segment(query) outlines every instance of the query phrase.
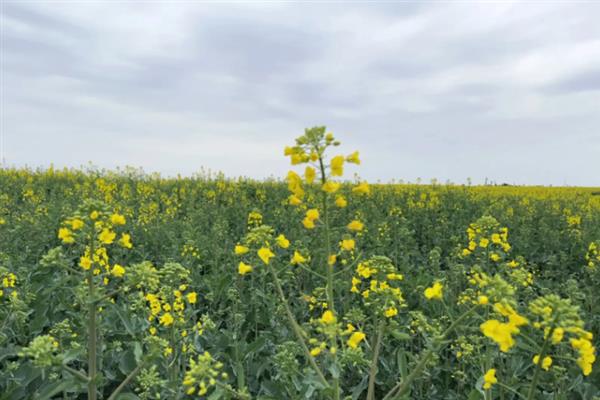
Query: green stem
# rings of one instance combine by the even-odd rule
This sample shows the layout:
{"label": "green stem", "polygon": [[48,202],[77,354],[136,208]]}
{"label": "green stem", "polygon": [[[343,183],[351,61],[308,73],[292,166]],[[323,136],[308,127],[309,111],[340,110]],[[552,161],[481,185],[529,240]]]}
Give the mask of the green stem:
{"label": "green stem", "polygon": [[62,367],[63,369],[81,380],[85,382],[88,382],[90,378],[83,373],[73,368],[63,364]]}
{"label": "green stem", "polygon": [[378,327],[377,336],[370,368],[368,385],[367,400],[375,400],[375,380],[378,369],[378,361],[381,345],[382,338],[385,325],[385,321],[381,321]]}
{"label": "green stem", "polygon": [[285,309],[288,320],[296,337],[304,352],[306,357],[322,384],[326,387],[330,386],[309,350],[305,342],[303,333],[301,328],[294,317],[277,276],[273,268],[269,265],[266,265],[272,277],[279,298]]}
{"label": "green stem", "polygon": [[525,396],[520,393],[516,390],[509,386],[503,383],[499,382],[498,382],[495,384],[520,398],[525,399]]}
{"label": "green stem", "polygon": [[[328,309],[337,316],[334,300],[334,266],[328,262],[329,257],[331,253],[331,229],[329,223],[329,214],[327,198],[327,192],[322,191],[322,199],[323,217],[325,228],[325,245],[326,249],[325,260],[325,264],[327,267],[327,283],[326,287],[327,291]],[[333,380],[334,400],[340,400],[340,391],[339,378],[334,376]],[[321,174],[321,181],[323,185],[326,183],[327,177],[325,172],[325,168],[322,156],[320,154],[319,159],[319,163]],[[330,348],[337,348],[337,343],[338,339],[336,330],[330,340]],[[337,352],[332,355],[334,365],[336,362],[337,356]]]}
{"label": "green stem", "polygon": [[115,400],[120,392],[124,389],[139,372],[143,367],[145,363],[141,361],[141,363],[137,365],[135,369],[130,372],[127,376],[121,383],[112,393],[107,400]]}
{"label": "green stem", "polygon": [[443,348],[445,344],[442,340],[449,334],[468,316],[479,306],[475,305],[464,313],[449,326],[435,341],[431,348],[425,352],[418,363],[404,381],[398,382],[386,395],[382,400],[397,399],[408,391],[412,382],[422,371],[433,354],[438,352]]}
{"label": "green stem", "polygon": [[529,400],[533,399],[533,397],[537,384],[539,377],[540,371],[542,370],[542,366],[543,360],[546,355],[547,349],[550,342],[550,339],[553,333],[554,329],[553,327],[546,337],[543,343],[542,348],[539,355],[539,359],[533,376],[531,385],[529,389],[528,394],[526,398]]}
{"label": "green stem", "polygon": [[97,400],[97,386],[96,382],[97,370],[97,321],[95,295],[94,274],[93,276],[94,264],[94,251],[95,229],[93,229],[91,238],[90,251],[91,264],[87,274],[88,284],[88,377],[89,381],[88,386],[88,400]]}

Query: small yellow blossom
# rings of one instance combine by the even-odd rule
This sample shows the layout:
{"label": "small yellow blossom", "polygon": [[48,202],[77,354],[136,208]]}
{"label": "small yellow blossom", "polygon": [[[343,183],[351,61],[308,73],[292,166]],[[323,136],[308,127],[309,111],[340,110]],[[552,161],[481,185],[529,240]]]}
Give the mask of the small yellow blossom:
{"label": "small yellow blossom", "polygon": [[295,252],[294,250],[294,254],[290,262],[291,262],[292,265],[296,265],[299,264],[304,263],[308,260],[304,257],[296,250]]}
{"label": "small yellow blossom", "polygon": [[349,230],[354,231],[362,231],[364,226],[365,225],[361,222],[357,220],[354,220],[348,224],[347,227]]}
{"label": "small yellow blossom", "polygon": [[249,265],[244,263],[245,262],[240,262],[238,266],[238,272],[240,275],[244,275],[251,272],[253,269],[253,267]]}
{"label": "small yellow blossom", "polygon": [[123,247],[129,249],[133,248],[132,247],[131,237],[129,234],[125,233],[123,233],[119,241],[119,244]]}
{"label": "small yellow blossom", "polygon": [[355,247],[355,241],[352,239],[343,239],[340,244],[340,246],[343,250],[348,251],[352,251]]}
{"label": "small yellow blossom", "polygon": [[112,215],[111,216],[111,223],[114,225],[124,225],[126,222],[126,220],[124,216],[117,213],[116,213]]}
{"label": "small yellow blossom", "polygon": [[337,320],[335,316],[332,311],[328,310],[326,310],[323,314],[320,320],[322,323],[327,324],[333,324],[337,322]]}
{"label": "small yellow blossom", "polygon": [[111,272],[112,275],[119,278],[124,276],[125,272],[125,270],[121,265],[117,264],[115,264],[112,269]]}
{"label": "small yellow blossom", "polygon": [[116,233],[112,231],[105,227],[99,235],[99,240],[104,244],[112,244],[116,236]]}
{"label": "small yellow blossom", "polygon": [[388,318],[390,318],[397,315],[398,314],[398,310],[394,307],[390,307],[385,310],[384,315]]}
{"label": "small yellow blossom", "polygon": [[261,247],[258,251],[257,253],[259,257],[263,262],[265,264],[269,264],[271,258],[275,256],[275,255],[269,248],[265,247]]}
{"label": "small yellow blossom", "polygon": [[278,246],[284,249],[286,249],[289,247],[290,243],[290,241],[282,234],[281,234],[276,238],[276,242]]}
{"label": "small yellow blossom", "polygon": [[339,195],[341,196],[337,196],[335,201],[335,205],[340,208],[344,208],[346,207],[348,203],[346,199],[343,196]]}
{"label": "small yellow blossom", "polygon": [[364,333],[356,331],[357,332],[353,332],[347,342],[348,346],[352,348],[357,348],[360,343],[360,342],[364,340],[366,336]]}
{"label": "small yellow blossom", "polygon": [[442,299],[442,294],[443,286],[440,282],[435,282],[433,286],[431,287],[426,288],[424,292],[424,296],[429,300],[434,299]]}
{"label": "small yellow blossom", "polygon": [[305,170],[305,179],[308,184],[312,184],[313,183],[315,179],[316,173],[315,169],[309,166],[307,166]]}
{"label": "small yellow blossom", "polygon": [[191,304],[195,304],[197,301],[197,293],[195,292],[189,292],[186,296],[187,301]]}
{"label": "small yellow blossom", "polygon": [[338,191],[341,186],[341,184],[337,182],[330,181],[326,181],[322,186],[322,190],[325,192],[330,193],[334,193]]}
{"label": "small yellow blossom", "polygon": [[346,162],[355,164],[360,165],[361,162],[359,158],[359,153],[360,152],[356,151],[346,157]]}
{"label": "small yellow blossom", "polygon": [[75,241],[71,231],[67,228],[60,228],[58,234],[58,238],[62,240],[63,243],[68,244],[74,243]]}
{"label": "small yellow blossom", "polygon": [[[551,366],[553,361],[551,357],[550,356],[546,356],[542,361],[541,366],[541,368],[547,371],[548,371]],[[539,355],[535,355],[533,358],[533,363],[536,365],[538,365],[540,360],[540,356]]]}
{"label": "small yellow blossom", "polygon": [[354,193],[361,194],[369,194],[370,192],[370,188],[367,182],[363,182],[361,183],[352,189],[353,194]]}
{"label": "small yellow blossom", "polygon": [[92,262],[91,258],[86,256],[81,256],[80,259],[79,265],[85,270],[89,270],[91,268]]}
{"label": "small yellow blossom", "polygon": [[344,156],[339,155],[334,157],[331,160],[331,175],[334,176],[342,176],[343,174],[343,165],[345,160]]}
{"label": "small yellow blossom", "polygon": [[487,390],[491,388],[493,385],[497,383],[497,379],[495,375],[496,373],[496,369],[492,368],[493,369],[490,369],[485,373],[484,378],[483,388]]}
{"label": "small yellow blossom", "polygon": [[241,255],[247,253],[249,250],[249,248],[245,246],[241,245],[237,244],[234,249],[234,253],[237,255]]}

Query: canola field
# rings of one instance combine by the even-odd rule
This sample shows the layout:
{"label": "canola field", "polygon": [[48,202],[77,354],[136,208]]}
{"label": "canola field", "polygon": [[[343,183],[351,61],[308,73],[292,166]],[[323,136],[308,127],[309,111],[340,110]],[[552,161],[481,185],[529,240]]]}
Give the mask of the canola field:
{"label": "canola field", "polygon": [[115,172],[105,171],[0,169],[0,399],[334,399],[525,399],[600,399],[600,367],[596,361],[600,332],[600,188],[371,184],[347,177],[347,167],[361,165],[360,153],[338,154],[338,140],[321,126],[309,129],[283,152],[290,160],[290,171],[281,171],[282,181],[212,178],[163,178],[130,170]]}

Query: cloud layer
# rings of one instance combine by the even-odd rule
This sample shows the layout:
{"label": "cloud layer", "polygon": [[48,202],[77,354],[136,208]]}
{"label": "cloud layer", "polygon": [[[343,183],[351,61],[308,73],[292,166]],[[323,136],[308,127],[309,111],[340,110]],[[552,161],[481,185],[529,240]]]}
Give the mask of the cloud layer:
{"label": "cloud layer", "polygon": [[307,127],[325,124],[345,143],[344,150],[360,149],[364,161],[360,175],[374,181],[432,179],[480,183],[486,180],[519,184],[600,185],[600,23],[600,2],[511,2],[302,3],[98,2],[2,2],[2,123],[6,161],[13,166],[79,166],[91,161],[102,168],[131,165],[168,174],[189,174],[206,168],[234,176],[282,176],[287,166],[281,150]]}

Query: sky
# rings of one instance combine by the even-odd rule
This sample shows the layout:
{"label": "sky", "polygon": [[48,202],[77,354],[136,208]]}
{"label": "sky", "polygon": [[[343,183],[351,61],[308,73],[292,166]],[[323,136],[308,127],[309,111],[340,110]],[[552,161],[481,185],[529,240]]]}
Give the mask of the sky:
{"label": "sky", "polygon": [[359,150],[363,164],[348,171],[370,181],[455,182],[600,186],[600,2],[596,1],[478,1],[358,2],[327,2],[73,1],[1,1],[0,119],[5,165],[21,167],[78,167],[92,164],[98,168],[137,167],[167,175],[220,171],[229,177],[245,176],[254,178],[283,177],[290,168],[282,150],[308,127],[324,124],[342,142],[341,153]]}

